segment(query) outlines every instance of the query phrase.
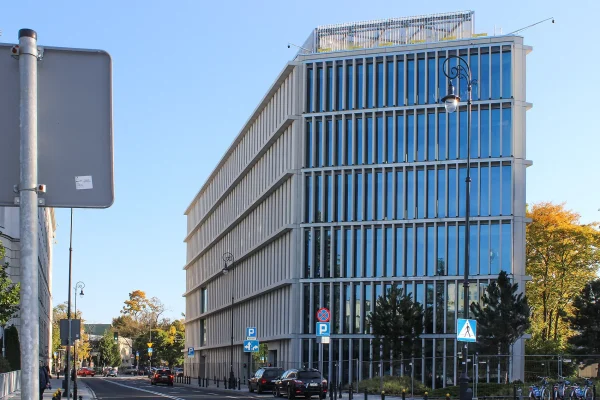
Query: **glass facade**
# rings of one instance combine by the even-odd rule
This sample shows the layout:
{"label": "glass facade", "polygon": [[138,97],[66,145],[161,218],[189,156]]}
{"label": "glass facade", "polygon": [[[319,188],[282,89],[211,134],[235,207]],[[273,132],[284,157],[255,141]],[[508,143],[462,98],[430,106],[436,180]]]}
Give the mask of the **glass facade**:
{"label": "glass facade", "polygon": [[[470,242],[470,299],[477,302],[488,284],[502,270],[513,273],[513,216],[515,176],[512,97],[513,49],[511,43],[447,50],[412,52],[306,62],[303,168],[303,222],[304,274],[301,280],[304,294],[303,342],[314,351],[303,351],[302,363],[317,366],[319,361],[312,317],[325,299],[332,312],[332,339],[326,358],[339,362],[342,380],[347,381],[372,377],[379,373],[379,349],[373,348],[371,332],[365,317],[374,309],[377,299],[392,285],[398,285],[423,306],[426,315],[420,349],[413,367],[415,378],[434,388],[456,384],[460,368],[455,340],[456,320],[462,313],[462,278],[465,260],[465,239]],[[466,210],[465,186],[468,137],[466,104],[462,103],[457,112],[448,115],[440,102],[448,83],[442,71],[443,61],[454,53],[469,61],[474,79],[471,136],[471,208]],[[465,238],[465,215],[472,216],[470,238]],[[466,84],[454,81],[461,96],[466,94]],[[326,376],[331,373],[331,367],[323,371]]]}

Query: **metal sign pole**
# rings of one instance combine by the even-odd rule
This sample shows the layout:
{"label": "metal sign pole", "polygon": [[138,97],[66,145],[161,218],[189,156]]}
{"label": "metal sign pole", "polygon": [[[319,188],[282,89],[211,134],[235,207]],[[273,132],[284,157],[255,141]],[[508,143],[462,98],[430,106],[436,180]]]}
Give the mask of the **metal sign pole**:
{"label": "metal sign pole", "polygon": [[20,179],[19,186],[20,208],[20,225],[21,319],[20,339],[21,355],[21,387],[22,399],[33,400],[39,397],[39,351],[38,260],[38,208],[37,181],[38,173],[37,164],[38,160],[37,153],[37,63],[38,59],[37,36],[35,31],[28,29],[20,29],[19,34],[20,113]]}

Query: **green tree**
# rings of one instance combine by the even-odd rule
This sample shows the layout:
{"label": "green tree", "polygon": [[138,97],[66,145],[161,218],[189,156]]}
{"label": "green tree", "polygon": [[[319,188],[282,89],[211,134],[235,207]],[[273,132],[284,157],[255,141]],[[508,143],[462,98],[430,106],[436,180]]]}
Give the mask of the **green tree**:
{"label": "green tree", "polygon": [[[5,263],[4,265],[0,265],[0,326],[5,326],[7,323],[19,309],[20,295],[20,284],[16,283],[13,283],[8,274],[9,263]],[[0,241],[0,259],[5,258],[5,248]]]}
{"label": "green tree", "polygon": [[586,285],[580,294],[576,296],[573,305],[574,312],[572,316],[568,318],[572,329],[576,332],[574,336],[570,337],[568,341],[574,348],[573,350],[578,354],[600,354],[600,279],[596,279]]}
{"label": "green tree", "polygon": [[114,342],[113,330],[107,330],[103,336],[98,344],[99,357],[99,361],[102,366],[106,366],[117,367],[121,365],[121,358],[118,344]]}
{"label": "green tree", "polygon": [[527,283],[527,293],[532,312],[531,317],[531,339],[526,342],[527,352],[547,354],[565,351],[568,346],[568,338],[575,333],[570,327],[566,317],[573,314],[573,301],[587,283],[595,278],[600,262],[600,233],[595,228],[595,224],[581,224],[577,213],[566,209],[564,204],[538,203],[527,210],[527,216],[533,220],[526,228],[526,271],[533,279]]}
{"label": "green tree", "polygon": [[12,370],[17,370],[21,369],[21,362],[20,343],[17,329],[14,325],[5,329],[5,334],[6,338],[5,342],[6,348],[6,358],[11,366]]}
{"label": "green tree", "polygon": [[372,327],[372,332],[376,339],[374,342],[377,345],[381,344],[385,355],[391,353],[394,359],[402,358],[407,359],[420,353],[420,336],[423,332],[423,324],[424,312],[421,304],[412,300],[410,296],[405,295],[402,289],[395,285],[388,289],[386,294],[379,297],[376,302],[376,306],[374,312],[367,315],[368,324]]}
{"label": "green tree", "polygon": [[530,312],[526,296],[518,292],[518,283],[511,283],[506,271],[501,271],[497,279],[489,285],[483,295],[481,304],[473,302],[470,306],[471,313],[478,323],[477,334],[477,349],[481,355],[509,354],[511,345],[515,343],[525,332],[530,326],[529,316]]}

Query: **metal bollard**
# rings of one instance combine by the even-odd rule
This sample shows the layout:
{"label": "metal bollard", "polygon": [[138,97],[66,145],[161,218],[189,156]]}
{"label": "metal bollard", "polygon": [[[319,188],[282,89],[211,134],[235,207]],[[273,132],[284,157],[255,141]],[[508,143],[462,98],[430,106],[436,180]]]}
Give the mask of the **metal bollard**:
{"label": "metal bollard", "polygon": [[237,379],[238,383],[238,390],[241,390],[241,381],[238,377],[238,381]]}
{"label": "metal bollard", "polygon": [[382,391],[381,394],[381,400],[385,400],[385,391]]}
{"label": "metal bollard", "polygon": [[198,386],[202,387],[202,383],[203,383],[201,378],[202,377],[198,376]]}
{"label": "metal bollard", "polygon": [[217,379],[215,375],[214,377],[214,384],[218,383],[217,382]]}
{"label": "metal bollard", "polygon": [[368,390],[365,386],[364,395],[364,400],[368,400]]}
{"label": "metal bollard", "polygon": [[[446,400],[450,400],[450,394],[448,393],[446,393]],[[485,397],[484,398],[485,400]]]}
{"label": "metal bollard", "polygon": [[205,378],[205,387],[209,387],[209,379],[207,378]]}
{"label": "metal bollard", "polygon": [[338,384],[338,398],[342,398],[342,384],[340,381]]}
{"label": "metal bollard", "polygon": [[348,400],[352,400],[353,398],[353,384],[354,383],[350,382],[348,398],[350,399]]}
{"label": "metal bollard", "polygon": [[335,392],[335,384],[332,382],[330,382],[329,391],[329,399],[332,400],[334,396]]}
{"label": "metal bollard", "polygon": [[423,399],[426,400],[428,400],[428,392],[425,392],[424,395]]}
{"label": "metal bollard", "polygon": [[403,389],[402,392],[402,400],[405,400],[406,398],[406,389]]}
{"label": "metal bollard", "polygon": [[215,379],[217,389],[218,387],[219,389],[219,381]]}
{"label": "metal bollard", "polygon": [[224,377],[223,382],[224,386],[223,384],[224,388],[229,389],[229,385],[228,384],[227,379],[228,378]]}

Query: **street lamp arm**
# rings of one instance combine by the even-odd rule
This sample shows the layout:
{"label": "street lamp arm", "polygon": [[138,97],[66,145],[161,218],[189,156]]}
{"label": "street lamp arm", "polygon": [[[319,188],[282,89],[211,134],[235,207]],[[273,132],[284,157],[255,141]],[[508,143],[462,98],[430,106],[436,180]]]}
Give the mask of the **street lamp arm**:
{"label": "street lamp arm", "polygon": [[[446,59],[443,64],[443,69],[444,75],[450,80],[457,79],[464,79],[468,85],[475,85],[478,81],[472,78],[470,67],[467,61],[462,57],[454,55],[449,55]],[[448,63],[453,59],[457,59],[457,65],[450,67]]]}

